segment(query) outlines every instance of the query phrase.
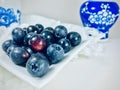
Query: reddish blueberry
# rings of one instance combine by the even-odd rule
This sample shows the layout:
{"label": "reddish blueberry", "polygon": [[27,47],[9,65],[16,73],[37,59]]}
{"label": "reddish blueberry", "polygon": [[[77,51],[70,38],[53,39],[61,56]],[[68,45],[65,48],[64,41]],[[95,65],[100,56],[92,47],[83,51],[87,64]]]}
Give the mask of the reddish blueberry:
{"label": "reddish blueberry", "polygon": [[38,35],[34,35],[29,41],[29,44],[32,49],[36,52],[38,51],[42,51],[46,46],[46,42],[44,38],[42,36]]}

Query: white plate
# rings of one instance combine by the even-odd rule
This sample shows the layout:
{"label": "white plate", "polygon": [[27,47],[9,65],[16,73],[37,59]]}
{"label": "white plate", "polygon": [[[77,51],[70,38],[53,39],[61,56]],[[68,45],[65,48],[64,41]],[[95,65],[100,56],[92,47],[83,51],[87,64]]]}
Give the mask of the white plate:
{"label": "white plate", "polygon": [[50,26],[54,27],[59,24],[61,24],[65,25],[68,29],[70,31],[76,31],[80,33],[82,37],[82,43],[78,46],[76,47],[72,50],[66,55],[65,56],[64,60],[63,60],[57,64],[56,64],[52,66],[51,67],[49,71],[46,75],[41,78],[32,77],[27,71],[26,68],[21,67],[14,64],[10,59],[3,51],[1,47],[1,44],[6,40],[10,38],[11,38],[11,31],[10,29],[4,32],[4,33],[0,39],[0,65],[2,66],[15,75],[20,78],[34,86],[38,88],[40,88],[49,82],[63,67],[76,55],[83,49],[92,42],[95,38],[89,38],[88,40],[88,34],[87,36],[86,31],[89,29],[90,31],[90,28],[87,28],[81,27],[76,25],[60,23],[61,22],[50,19],[39,16],[26,16],[28,17],[23,17],[23,23],[28,23],[26,24],[22,24],[21,27],[28,26],[30,24],[40,23],[44,25],[46,28],[46,26]]}

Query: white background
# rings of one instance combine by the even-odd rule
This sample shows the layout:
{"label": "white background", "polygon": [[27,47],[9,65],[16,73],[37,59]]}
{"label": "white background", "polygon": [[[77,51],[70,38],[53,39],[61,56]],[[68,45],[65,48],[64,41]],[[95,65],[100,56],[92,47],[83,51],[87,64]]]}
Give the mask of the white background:
{"label": "white background", "polygon": [[[86,57],[81,55],[81,58],[78,60],[75,59],[73,60],[60,72],[58,74],[55,78],[44,87],[41,89],[40,90],[87,90],[120,90],[120,18],[119,18],[115,25],[110,29],[110,36],[108,41],[102,43],[104,49],[100,55],[98,56],[90,57]],[[65,22],[72,23],[80,25],[82,25],[81,21],[79,17],[79,11],[80,5],[85,1],[81,0],[22,0],[22,10],[23,14],[35,14],[44,16],[48,17]],[[13,75],[6,70],[4,68],[0,67],[0,90],[39,90],[26,83]],[[120,2],[119,0],[114,0],[117,1],[119,4]]]}
{"label": "white background", "polygon": [[[53,18],[57,20],[60,20],[66,22],[78,24],[82,25],[81,24],[81,22],[79,16],[79,9],[82,3],[88,0],[21,0],[22,2],[22,12],[25,14],[36,14],[48,17]],[[120,4],[120,0],[105,0],[108,1],[115,1]]]}

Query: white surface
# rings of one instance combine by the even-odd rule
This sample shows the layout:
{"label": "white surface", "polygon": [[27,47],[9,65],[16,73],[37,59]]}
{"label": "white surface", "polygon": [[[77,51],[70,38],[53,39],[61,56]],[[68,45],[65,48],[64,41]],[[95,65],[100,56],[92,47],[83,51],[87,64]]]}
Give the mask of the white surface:
{"label": "white surface", "polygon": [[[23,27],[33,24],[33,25],[37,23],[41,23],[42,24],[46,27],[46,26],[50,26],[54,27],[58,25],[64,25],[68,30],[69,31],[76,31],[80,33],[82,37],[82,43],[78,46],[73,49],[68,53],[65,56],[64,60],[63,60],[60,62],[56,64],[51,66],[49,71],[44,77],[40,78],[36,78],[31,76],[26,70],[26,68],[20,67],[14,64],[10,59],[4,52],[1,47],[3,42],[6,40],[10,39],[11,37],[11,29],[9,29],[5,31],[3,36],[1,36],[0,41],[0,65],[2,66],[15,75],[20,78],[34,86],[38,88],[40,88],[48,83],[61,69],[63,69],[66,64],[82,50],[94,40],[98,38],[97,37],[93,38],[86,38],[88,37],[86,31],[91,30],[93,29],[81,27],[76,25],[68,24],[64,24],[54,20],[45,18],[43,17],[37,16],[31,15],[33,16],[27,16],[22,19],[24,19],[23,22],[27,24],[20,25]],[[94,36],[94,32],[93,35],[94,37],[96,34]]]}

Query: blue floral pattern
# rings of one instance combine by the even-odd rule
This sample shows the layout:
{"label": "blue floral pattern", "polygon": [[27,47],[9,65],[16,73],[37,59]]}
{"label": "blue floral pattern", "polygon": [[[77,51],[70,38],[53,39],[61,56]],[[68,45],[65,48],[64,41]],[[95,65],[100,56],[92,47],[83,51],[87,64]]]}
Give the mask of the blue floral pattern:
{"label": "blue floral pattern", "polygon": [[20,19],[21,12],[19,11],[21,10],[17,10],[15,13],[13,8],[4,9],[6,8],[0,7],[0,26],[3,26],[8,27],[13,23],[19,23]]}

